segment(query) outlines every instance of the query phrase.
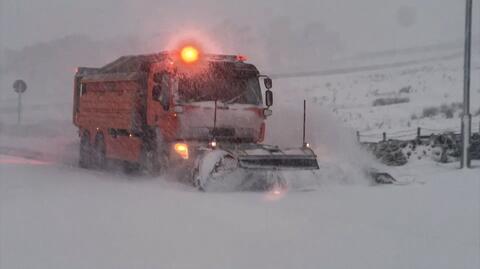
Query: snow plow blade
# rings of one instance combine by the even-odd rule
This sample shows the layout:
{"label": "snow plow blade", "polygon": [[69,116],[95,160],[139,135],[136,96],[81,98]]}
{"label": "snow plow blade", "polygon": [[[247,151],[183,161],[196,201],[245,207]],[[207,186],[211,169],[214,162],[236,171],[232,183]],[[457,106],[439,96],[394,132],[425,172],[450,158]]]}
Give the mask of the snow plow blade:
{"label": "snow plow blade", "polygon": [[314,170],[319,169],[319,167],[315,153],[308,147],[301,148],[281,149],[275,146],[252,144],[245,145],[235,145],[231,147],[226,146],[210,151],[199,157],[197,167],[194,171],[192,180],[199,189],[205,191],[225,191],[248,190],[262,191],[271,189],[275,186],[284,186],[286,184],[280,175],[275,172],[289,170],[299,171]]}
{"label": "snow plow blade", "polygon": [[317,157],[310,148],[302,148],[282,149],[272,146],[264,146],[252,149],[246,149],[240,152],[237,156],[239,168],[257,170],[315,170],[320,168],[317,161]]}

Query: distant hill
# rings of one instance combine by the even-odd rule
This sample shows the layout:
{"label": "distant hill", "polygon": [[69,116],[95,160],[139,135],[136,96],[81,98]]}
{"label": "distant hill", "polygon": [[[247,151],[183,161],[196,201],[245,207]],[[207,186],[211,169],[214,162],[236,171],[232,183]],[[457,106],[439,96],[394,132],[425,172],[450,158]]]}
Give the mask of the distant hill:
{"label": "distant hill", "polygon": [[30,92],[39,92],[47,94],[58,94],[62,95],[62,89],[66,88],[70,89],[73,74],[77,66],[100,66],[122,54],[131,53],[137,45],[136,41],[132,38],[122,38],[106,41],[95,41],[85,36],[79,35],[71,35],[63,38],[44,43],[40,43],[18,50],[6,50],[4,54],[5,58],[2,70],[2,78],[1,85],[2,89],[11,88],[12,81],[18,78],[26,80],[29,85]]}

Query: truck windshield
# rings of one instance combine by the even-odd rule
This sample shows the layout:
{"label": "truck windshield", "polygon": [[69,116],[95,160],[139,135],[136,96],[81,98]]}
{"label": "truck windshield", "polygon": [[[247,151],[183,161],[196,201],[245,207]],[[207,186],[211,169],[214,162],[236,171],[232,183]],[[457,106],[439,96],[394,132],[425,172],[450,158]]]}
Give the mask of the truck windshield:
{"label": "truck windshield", "polygon": [[193,102],[197,102],[212,101],[216,100],[221,102],[228,103],[260,105],[262,103],[261,96],[261,91],[258,77],[254,74],[247,76],[244,75],[240,76],[233,74],[218,73],[216,72],[212,74],[205,74],[187,77],[180,77],[178,88],[180,101],[188,103]]}

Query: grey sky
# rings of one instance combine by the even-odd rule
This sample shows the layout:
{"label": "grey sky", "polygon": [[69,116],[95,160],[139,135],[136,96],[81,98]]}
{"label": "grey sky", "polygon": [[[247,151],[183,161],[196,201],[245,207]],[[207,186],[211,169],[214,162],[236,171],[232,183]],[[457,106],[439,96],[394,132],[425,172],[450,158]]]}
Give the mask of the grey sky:
{"label": "grey sky", "polygon": [[252,0],[234,1],[230,0],[222,1],[209,0],[201,1],[178,0],[174,1],[148,0],[1,0],[0,35],[2,48],[21,48],[37,42],[46,41],[72,34],[86,34],[95,39],[100,39],[123,35],[133,34],[145,36],[153,36],[165,30],[178,32],[191,27],[203,29],[228,19],[234,23],[260,29],[275,17],[286,16],[293,22],[322,22],[329,31],[337,32],[346,45],[346,50],[351,52],[398,48],[455,41],[462,37],[464,20],[464,0],[338,0],[256,1]]}

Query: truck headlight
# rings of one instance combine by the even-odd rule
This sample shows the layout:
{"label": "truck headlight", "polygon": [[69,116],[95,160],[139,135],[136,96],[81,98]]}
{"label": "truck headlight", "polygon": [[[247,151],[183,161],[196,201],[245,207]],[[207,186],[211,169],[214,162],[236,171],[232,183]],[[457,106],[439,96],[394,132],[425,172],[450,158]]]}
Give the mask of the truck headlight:
{"label": "truck headlight", "polygon": [[180,155],[181,158],[186,160],[189,159],[189,155],[188,146],[186,143],[177,143],[174,145],[174,149],[177,154]]}

